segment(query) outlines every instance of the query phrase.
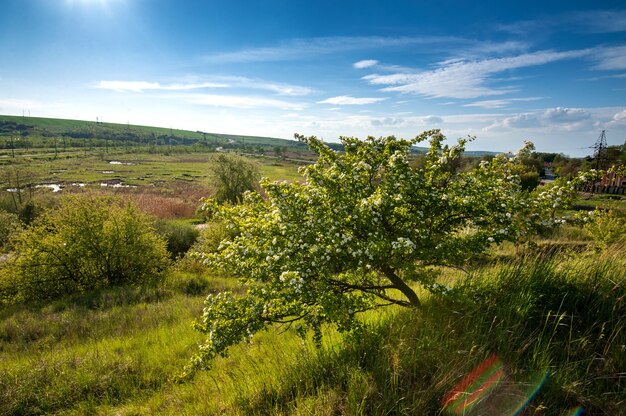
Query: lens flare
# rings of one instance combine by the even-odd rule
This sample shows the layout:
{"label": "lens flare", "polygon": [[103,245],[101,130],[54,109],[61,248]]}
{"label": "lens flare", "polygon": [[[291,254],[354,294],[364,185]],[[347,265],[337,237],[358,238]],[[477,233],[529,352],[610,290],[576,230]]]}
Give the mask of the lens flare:
{"label": "lens flare", "polygon": [[461,415],[472,409],[479,401],[485,398],[498,384],[504,378],[504,367],[502,362],[498,357],[494,355],[483,362],[465,377],[458,386],[453,389],[444,399],[444,407],[451,415]]}
{"label": "lens flare", "polygon": [[443,398],[443,409],[450,415],[462,415],[466,416],[484,414],[489,414],[507,416],[514,416],[519,415],[535,396],[545,383],[549,376],[549,371],[537,373],[530,377],[528,381],[522,382],[515,381],[506,371],[504,364],[497,356],[493,355],[483,362],[473,370],[451,391]]}
{"label": "lens flare", "polygon": [[566,413],[566,416],[581,416],[585,414],[584,408],[581,406],[579,406],[570,410]]}

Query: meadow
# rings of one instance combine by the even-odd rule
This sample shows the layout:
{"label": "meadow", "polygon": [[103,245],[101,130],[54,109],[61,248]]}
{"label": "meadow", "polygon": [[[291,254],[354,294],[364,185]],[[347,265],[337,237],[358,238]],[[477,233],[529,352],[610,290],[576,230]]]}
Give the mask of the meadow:
{"label": "meadow", "polygon": [[[44,304],[29,304],[1,311],[0,411],[4,414],[303,414],[442,414],[442,400],[470,371],[495,354],[505,363],[507,377],[501,392],[504,398],[489,414],[506,414],[529,399],[527,414],[565,415],[581,405],[591,414],[623,415],[626,403],[624,365],[626,359],[624,325],[624,246],[598,254],[574,255],[560,252],[558,256],[513,253],[514,260],[501,255],[466,276],[447,272],[440,281],[459,290],[452,299],[420,293],[425,301],[421,312],[394,308],[366,314],[367,336],[357,343],[341,337],[331,328],[326,328],[323,348],[317,349],[311,341],[302,341],[292,330],[278,326],[233,349],[231,357],[218,359],[213,368],[180,385],[175,380],[201,337],[189,325],[200,315],[204,294],[229,288],[239,290],[235,280],[202,272],[174,271],[160,287],[109,289]],[[545,384],[534,380],[549,371]]]}
{"label": "meadow", "polygon": [[[246,290],[237,279],[216,273],[192,258],[178,256],[159,284],[102,288],[53,300],[10,305],[0,308],[0,414],[15,415],[60,414],[134,415],[153,414],[189,415],[206,414],[251,415],[396,415],[413,414],[562,415],[587,414],[626,415],[626,244],[623,230],[610,242],[599,241],[595,234],[574,224],[537,237],[529,244],[495,246],[462,270],[442,267],[437,283],[446,289],[445,294],[433,294],[416,285],[423,306],[418,310],[392,306],[362,314],[366,335],[358,339],[340,334],[333,326],[325,326],[322,347],[316,346],[310,333],[303,341],[289,325],[275,325],[232,349],[229,357],[216,359],[213,367],[182,383],[178,377],[204,337],[192,328],[192,322],[200,317],[207,294],[230,290],[241,294]],[[134,200],[140,208],[164,222],[188,227],[203,220],[196,212],[199,198],[214,193],[206,171],[212,152],[186,152],[184,148],[162,153],[111,148],[82,152],[79,148],[52,156],[49,150],[13,159],[7,153],[0,168],[4,190],[23,184],[61,184],[59,193],[46,188],[24,188],[22,197],[43,209],[54,209],[65,194],[113,194]],[[284,180],[296,180],[301,162],[258,156],[254,158],[263,176]],[[598,207],[626,213],[626,197],[580,195],[572,213]],[[498,384],[486,392],[472,409],[454,394],[461,386],[470,387],[498,373]],[[3,191],[1,204],[8,209],[15,203],[16,193]]]}

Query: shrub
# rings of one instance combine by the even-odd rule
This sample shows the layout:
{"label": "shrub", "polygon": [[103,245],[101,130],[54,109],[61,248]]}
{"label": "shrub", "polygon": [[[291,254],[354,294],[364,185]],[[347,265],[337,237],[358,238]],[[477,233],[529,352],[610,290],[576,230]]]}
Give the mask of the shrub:
{"label": "shrub", "polygon": [[11,238],[15,232],[21,228],[21,224],[18,216],[12,213],[0,210],[0,251],[5,251]]}
{"label": "shrub", "polygon": [[584,231],[593,239],[596,250],[601,251],[613,244],[626,240],[626,214],[619,211],[612,211],[604,212],[596,210],[592,216],[592,220],[584,225]]}
{"label": "shrub", "polygon": [[167,249],[171,257],[175,259],[185,254],[198,239],[199,232],[191,225],[183,223],[171,221],[159,221],[155,223],[157,232],[165,239]]}
{"label": "shrub", "polygon": [[47,299],[107,286],[151,283],[159,280],[169,261],[164,241],[155,233],[150,218],[141,212],[133,204],[123,204],[118,200],[110,198],[77,196],[71,196],[64,199],[58,210],[47,212],[34,224],[18,235],[15,242],[15,252],[3,268],[0,275],[0,292],[4,292],[5,301],[16,301],[36,299]]}

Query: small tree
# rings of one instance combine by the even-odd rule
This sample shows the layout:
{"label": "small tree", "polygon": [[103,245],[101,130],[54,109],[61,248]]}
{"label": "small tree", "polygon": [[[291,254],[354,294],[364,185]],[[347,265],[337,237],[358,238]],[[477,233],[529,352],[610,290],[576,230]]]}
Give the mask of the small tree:
{"label": "small tree", "polygon": [[219,153],[212,158],[209,166],[210,180],[216,188],[215,199],[220,202],[229,202],[233,204],[240,202],[243,192],[256,189],[260,175],[257,167],[254,163],[243,157],[229,153]]}
{"label": "small tree", "polygon": [[[359,312],[386,305],[399,305],[416,309],[421,304],[412,286],[417,283],[433,291],[438,291],[432,266],[459,266],[494,243],[520,239],[541,227],[558,224],[553,211],[570,200],[574,184],[557,185],[532,193],[521,190],[519,162],[500,155],[470,171],[460,172],[450,168],[464,150],[466,139],[453,146],[443,146],[444,137],[437,129],[423,133],[412,141],[391,137],[362,141],[352,138],[341,138],[346,153],[336,153],[315,137],[296,136],[319,155],[317,163],[302,169],[305,181],[291,183],[261,180],[267,199],[255,193],[247,193],[240,206],[221,206],[208,200],[204,208],[226,223],[234,233],[213,252],[200,253],[206,263],[241,277],[249,287],[246,295],[238,297],[229,292],[207,296],[203,316],[194,327],[208,336],[192,362],[192,368],[207,368],[213,356],[226,354],[228,347],[277,322],[294,322],[302,335],[309,328],[319,340],[321,324],[334,322],[340,331],[358,330],[360,322],[356,317]],[[431,144],[422,167],[413,168],[408,164],[411,146],[428,138]]]}
{"label": "small tree", "polygon": [[124,205],[121,201],[108,198],[84,197],[66,197],[59,208],[45,214],[34,224],[18,235],[13,245],[14,251],[0,272],[0,292],[4,291],[5,301],[20,301],[32,299],[45,299],[111,285],[144,284],[157,281],[161,276],[169,261],[164,241],[154,233],[151,219],[130,204]]}

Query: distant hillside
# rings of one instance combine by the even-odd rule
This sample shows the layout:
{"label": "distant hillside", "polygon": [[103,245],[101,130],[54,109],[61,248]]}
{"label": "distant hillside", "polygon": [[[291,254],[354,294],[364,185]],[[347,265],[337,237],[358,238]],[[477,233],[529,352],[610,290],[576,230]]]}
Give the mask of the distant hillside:
{"label": "distant hillside", "polygon": [[107,123],[101,123],[89,121],[0,115],[0,136],[18,136],[25,139],[52,138],[81,139],[110,140],[133,143],[163,145],[181,145],[202,144],[214,146],[233,147],[255,147],[272,148],[276,147],[299,148],[307,148],[303,143],[293,140],[256,136],[233,135],[198,131],[194,131],[125,124]]}
{"label": "distant hillside", "polygon": [[[17,148],[38,147],[50,147],[51,140],[62,139],[64,145],[71,147],[81,147],[85,145],[85,139],[89,140],[89,146],[103,147],[110,140],[111,144],[129,146],[133,145],[150,146],[194,145],[211,147],[236,148],[246,147],[270,150],[277,148],[284,150],[306,150],[306,145],[298,141],[267,137],[236,135],[175,129],[147,126],[64,119],[0,115],[0,139],[0,148],[7,148],[12,145]],[[491,151],[466,151],[465,156],[476,157],[499,154]],[[327,142],[328,146],[338,151],[344,149],[340,143]],[[428,147],[414,146],[414,153],[425,153]]]}

